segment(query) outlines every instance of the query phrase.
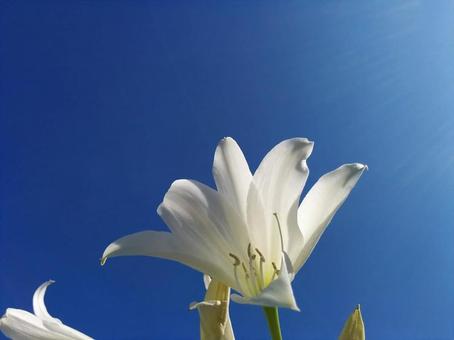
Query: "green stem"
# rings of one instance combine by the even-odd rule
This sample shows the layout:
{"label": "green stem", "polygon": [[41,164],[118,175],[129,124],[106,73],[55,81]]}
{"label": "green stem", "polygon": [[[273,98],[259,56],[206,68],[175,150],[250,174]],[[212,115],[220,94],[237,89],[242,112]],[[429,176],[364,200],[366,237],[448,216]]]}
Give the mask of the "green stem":
{"label": "green stem", "polygon": [[282,338],[280,326],[278,308],[276,307],[263,307],[265,315],[267,319],[270,332],[272,340],[282,340]]}

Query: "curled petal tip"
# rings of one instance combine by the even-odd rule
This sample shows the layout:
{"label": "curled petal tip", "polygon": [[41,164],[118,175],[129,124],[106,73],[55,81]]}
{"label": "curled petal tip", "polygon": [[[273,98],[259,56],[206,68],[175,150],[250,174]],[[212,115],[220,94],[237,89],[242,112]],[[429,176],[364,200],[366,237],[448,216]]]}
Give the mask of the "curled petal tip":
{"label": "curled petal tip", "polygon": [[234,139],[232,137],[226,136],[222,138],[219,142],[219,144],[221,144],[229,142],[234,142]]}
{"label": "curled petal tip", "polygon": [[365,170],[365,171],[369,170],[368,165],[360,163],[356,163],[356,165],[359,171],[360,170]]}
{"label": "curled petal tip", "polygon": [[368,166],[366,164],[358,163],[351,163],[347,164],[342,165],[346,167],[353,173],[361,173],[361,174],[365,171],[369,170]]}
{"label": "curled petal tip", "polygon": [[314,143],[314,141],[308,139],[308,138],[302,137],[304,138],[300,138],[301,141],[307,144],[309,144],[313,145]]}
{"label": "curled petal tip", "polygon": [[350,164],[346,164],[348,165],[352,168],[356,170],[368,170],[368,166],[366,164],[358,163],[352,163]]}
{"label": "curled petal tip", "polygon": [[314,141],[312,141],[307,138],[303,137],[298,137],[300,138],[294,138],[289,140],[293,142],[297,145],[301,147],[305,147],[304,146],[312,148],[314,145]]}
{"label": "curled petal tip", "polygon": [[120,248],[116,241],[108,245],[106,249],[104,251],[100,259],[99,259],[101,267],[102,266],[104,266],[108,258],[115,256],[115,252]]}
{"label": "curled petal tip", "polygon": [[163,215],[163,211],[164,207],[163,206],[163,202],[161,202],[158,206],[156,210],[156,211],[158,215],[158,216],[162,216]]}

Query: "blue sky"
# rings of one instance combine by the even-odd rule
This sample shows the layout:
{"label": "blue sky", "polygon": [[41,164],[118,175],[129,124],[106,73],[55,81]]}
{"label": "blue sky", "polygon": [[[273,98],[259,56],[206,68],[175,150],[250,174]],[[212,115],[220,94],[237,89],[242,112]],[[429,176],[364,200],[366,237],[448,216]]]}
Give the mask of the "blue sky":
{"label": "blue sky", "polygon": [[[155,210],[173,179],[193,178],[212,185],[211,167],[214,150],[219,139],[230,135],[238,141],[254,170],[265,153],[282,139],[300,136],[316,141],[314,151],[308,163],[311,171],[307,189],[324,173],[346,162],[364,162],[370,166],[294,282],[294,291],[302,312],[281,311],[281,321],[285,339],[335,339],[355,304],[361,303],[368,339],[431,340],[454,339],[454,246],[454,210],[452,206],[454,190],[454,39],[453,2],[449,1],[233,1],[2,1],[0,8],[0,310],[13,307],[31,310],[31,298],[36,287],[49,278],[56,280],[45,298],[50,313],[97,339],[194,339],[198,338],[198,313],[188,311],[188,304],[203,297],[202,275],[177,263],[151,258],[115,258],[100,268],[98,260],[107,244],[123,235],[145,229],[166,230]],[[233,323],[238,339],[267,339],[266,325],[259,307],[231,305]]]}

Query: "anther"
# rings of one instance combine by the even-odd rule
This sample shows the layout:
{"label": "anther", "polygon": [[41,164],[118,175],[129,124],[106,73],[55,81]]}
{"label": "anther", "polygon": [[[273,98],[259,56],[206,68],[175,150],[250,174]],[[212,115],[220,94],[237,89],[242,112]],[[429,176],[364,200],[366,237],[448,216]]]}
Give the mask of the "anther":
{"label": "anther", "polygon": [[253,260],[255,260],[256,256],[256,255],[252,253],[251,244],[250,242],[248,245],[247,251],[248,253],[248,257]]}
{"label": "anther", "polygon": [[235,255],[231,253],[229,253],[229,256],[233,258],[235,262],[234,261],[233,265],[236,266],[240,265],[241,262],[239,258]]}
{"label": "anther", "polygon": [[279,270],[274,262],[272,262],[272,265],[274,270],[277,276],[278,275],[280,274],[280,270]]}
{"label": "anther", "polygon": [[258,248],[255,248],[255,250],[258,254],[260,256],[260,260],[261,262],[265,262],[265,258],[261,252],[260,252]]}

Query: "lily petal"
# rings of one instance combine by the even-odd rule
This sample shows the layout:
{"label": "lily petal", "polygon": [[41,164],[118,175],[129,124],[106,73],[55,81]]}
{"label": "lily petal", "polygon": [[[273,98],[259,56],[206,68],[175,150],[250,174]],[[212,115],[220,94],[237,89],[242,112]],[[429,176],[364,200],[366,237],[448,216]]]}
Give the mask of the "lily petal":
{"label": "lily petal", "polygon": [[179,239],[169,232],[149,231],[142,231],[125,236],[113,242],[105,249],[101,262],[103,265],[108,258],[120,256],[150,256],[173,260],[189,266],[201,272],[214,273],[222,277],[225,281],[229,282],[233,280],[218,269],[222,264],[215,262],[219,259],[204,252],[204,248],[193,244],[184,240]]}
{"label": "lily petal", "polygon": [[234,139],[230,137],[226,137],[220,141],[216,149],[213,165],[213,175],[218,192],[219,192],[226,196],[230,203],[240,212],[242,217],[246,220],[246,209],[248,190],[252,177],[248,164],[242,151]]}
{"label": "lily petal", "polygon": [[[295,259],[297,254],[293,245],[303,241],[301,233],[297,223],[297,210],[301,194],[307,179],[309,172],[306,162],[312,151],[314,143],[305,138],[294,138],[285,140],[274,147],[263,159],[254,175],[253,180],[261,198],[264,206],[265,215],[268,220],[267,223],[276,223],[272,220],[274,213],[277,213],[282,229],[282,235],[285,251],[288,252],[291,259]],[[272,233],[267,235],[268,239],[268,244],[272,244],[276,233],[273,233],[273,228],[268,228]]]}
{"label": "lily petal", "polygon": [[68,339],[79,340],[92,340],[92,338],[87,336],[79,331],[61,323],[44,320],[43,323],[47,329],[48,329],[54,332],[59,335],[61,340],[68,338]]}
{"label": "lily petal", "polygon": [[[42,340],[54,340],[62,339],[60,336],[45,328],[41,320],[36,316],[26,311],[18,309],[8,308],[4,316],[0,320],[0,330],[8,337],[15,340],[29,340],[33,339]],[[62,338],[66,340],[70,338]]]}
{"label": "lily petal", "polygon": [[230,235],[228,235],[228,217],[225,210],[229,210],[234,217],[234,213],[226,201],[214,190],[203,184],[196,181],[188,180],[177,180],[170,187],[158,209],[158,213],[172,232],[174,234],[184,239],[189,239],[200,242],[206,247],[212,247],[214,251],[221,249],[225,252]]}
{"label": "lily petal", "polygon": [[232,260],[229,256],[230,253],[246,257],[249,238],[247,234],[248,230],[243,220],[222,194],[203,184],[192,180],[177,180],[170,187],[158,209],[158,213],[178,240],[182,240],[187,244],[192,244],[196,251],[207,257],[207,261],[217,261],[220,271],[229,273],[229,281],[224,281],[212,271],[205,270],[201,271],[215,277],[229,286],[239,288],[233,275],[233,269]]}
{"label": "lily petal", "polygon": [[101,261],[103,265],[108,258],[120,256],[153,256],[163,258],[178,259],[178,252],[175,248],[175,237],[170,232],[149,231],[143,231],[134,233],[120,238],[108,245],[108,246],[104,251]]}
{"label": "lily petal", "polygon": [[[271,211],[266,213],[265,210],[263,200],[260,192],[254,182],[251,182],[248,195],[247,210],[247,232],[250,240],[255,248],[259,249],[259,251],[267,255],[266,260],[270,262],[279,263],[281,258],[282,248],[280,240],[281,236],[281,233],[277,225],[272,225],[273,221],[268,217],[273,216]],[[271,278],[272,272],[268,273],[265,273],[265,281]]]}
{"label": "lily petal", "polygon": [[35,315],[42,320],[46,320],[53,321],[58,320],[54,318],[49,314],[45,305],[44,299],[46,291],[48,286],[56,282],[52,280],[48,280],[38,287],[35,292],[33,296],[33,310]]}
{"label": "lily petal", "polygon": [[246,297],[236,294],[231,294],[231,299],[235,302],[242,304],[251,304],[263,306],[280,307],[289,308],[296,311],[300,311],[296,303],[294,296],[288,271],[285,259],[285,254],[283,254],[281,262],[281,268],[278,277],[262,291],[259,295],[252,297]]}
{"label": "lily petal", "polygon": [[48,280],[38,287],[34,294],[33,299],[33,307],[34,313],[42,322],[45,327],[55,333],[75,339],[91,339],[76,330],[69,327],[65,325],[58,319],[53,317],[49,314],[45,305],[44,299],[47,287],[56,282],[53,280]]}
{"label": "lily petal", "polygon": [[304,238],[304,245],[295,262],[294,260],[295,274],[303,266],[309,256],[326,228],[339,208],[340,208],[359,179],[367,166],[359,163],[343,165],[335,170],[326,174],[320,178],[310,190],[303,200],[298,210],[298,223]]}
{"label": "lily petal", "polygon": [[18,309],[8,308],[4,316],[0,320],[0,330],[8,337],[15,340],[92,340],[92,338],[87,336],[84,334],[63,324],[57,319],[52,318],[52,320],[42,320],[37,316],[26,311]]}

